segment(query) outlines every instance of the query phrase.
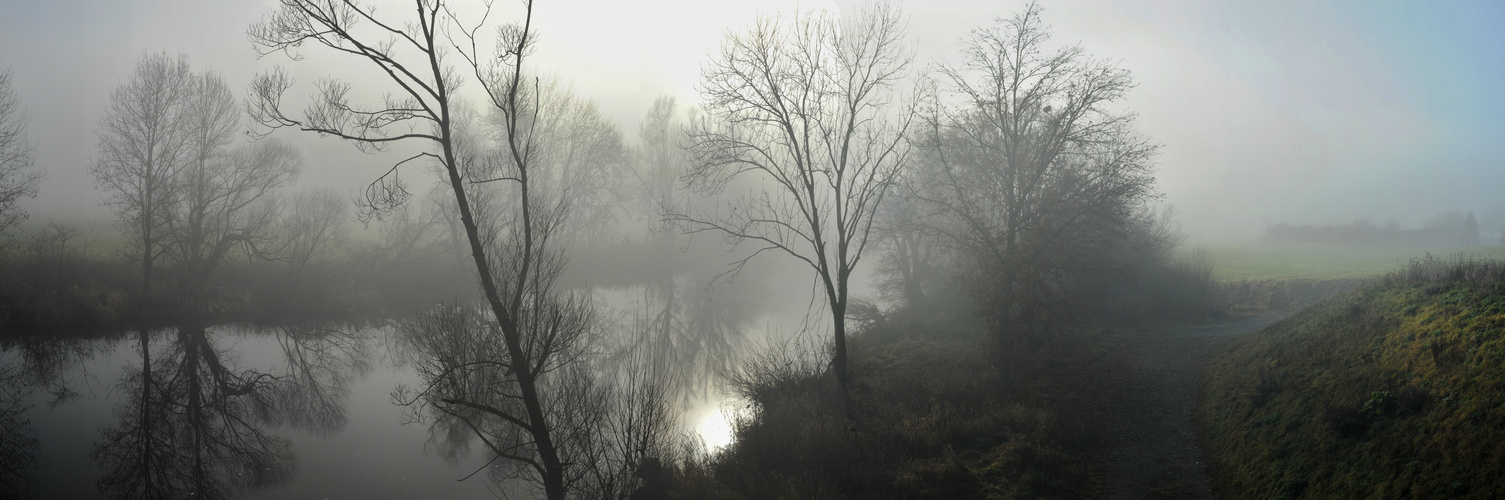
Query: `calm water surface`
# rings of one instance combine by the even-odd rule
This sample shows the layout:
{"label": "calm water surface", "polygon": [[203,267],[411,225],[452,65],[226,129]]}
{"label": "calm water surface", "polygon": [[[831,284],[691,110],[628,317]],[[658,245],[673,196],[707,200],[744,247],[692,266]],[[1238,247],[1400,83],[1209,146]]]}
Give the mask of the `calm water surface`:
{"label": "calm water surface", "polygon": [[[411,413],[389,401],[391,390],[401,384],[419,386],[418,377],[399,362],[387,329],[311,325],[275,328],[224,325],[205,328],[171,328],[152,331],[146,356],[135,331],[68,339],[7,336],[0,339],[0,383],[5,384],[0,413],[10,407],[0,451],[8,475],[0,485],[30,481],[30,498],[140,497],[145,490],[200,491],[238,498],[490,498],[485,472],[459,482],[486,463],[479,448],[447,457],[430,444],[428,425],[410,422]],[[11,464],[32,465],[29,472],[17,474]]]}

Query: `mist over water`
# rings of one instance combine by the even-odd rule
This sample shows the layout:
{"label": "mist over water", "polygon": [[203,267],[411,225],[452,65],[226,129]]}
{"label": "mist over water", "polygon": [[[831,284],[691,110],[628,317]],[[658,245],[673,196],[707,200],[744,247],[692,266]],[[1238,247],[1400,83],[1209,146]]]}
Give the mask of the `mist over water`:
{"label": "mist over water", "polygon": [[[202,330],[205,350],[198,354],[213,353],[219,359],[196,374],[184,366],[183,328],[155,328],[150,345],[152,373],[160,379],[172,379],[161,387],[218,383],[215,378],[228,375],[242,381],[266,377],[283,386],[259,387],[210,409],[205,422],[186,422],[188,428],[203,428],[212,443],[236,442],[254,447],[220,455],[222,461],[236,454],[272,453],[286,474],[247,483],[232,462],[183,471],[169,480],[215,484],[244,498],[400,497],[472,497],[489,495],[485,481],[457,481],[485,467],[487,459],[478,444],[452,449],[424,421],[415,421],[391,401],[393,387],[421,385],[420,376],[402,362],[405,356],[391,328],[316,324],[273,328],[220,325]],[[21,399],[4,403],[25,408],[17,417],[27,424],[5,429],[8,436],[34,436],[37,446],[26,451],[37,487],[30,492],[35,498],[79,498],[97,495],[96,482],[107,472],[130,466],[116,460],[133,458],[128,454],[99,455],[136,416],[130,405],[140,397],[143,359],[136,331],[84,334],[74,338],[11,338],[0,357],[9,388],[25,393]],[[744,404],[727,397],[717,373],[688,372],[687,393],[677,400],[679,431],[697,437],[711,452],[731,444],[731,419]],[[153,403],[184,406],[193,395],[149,396]],[[232,401],[237,398],[271,398],[266,409],[254,409]],[[169,440],[153,453],[179,453],[187,443]],[[780,318],[763,314],[759,319],[777,323]],[[736,353],[719,353],[733,359],[728,366],[736,366]],[[173,413],[185,416],[199,410],[189,408]],[[746,334],[775,338],[761,331]]]}
{"label": "mist over water", "polygon": [[[1139,1],[652,1],[364,2],[131,0],[119,2],[25,2],[0,10],[0,497],[403,498],[551,497],[664,498],[672,477],[683,495],[799,496],[802,492],[963,498],[1000,485],[1043,496],[1078,497],[1090,483],[1079,428],[1092,411],[1117,412],[1091,400],[1109,355],[1139,356],[1120,333],[1147,325],[1283,316],[1387,272],[1453,260],[1505,258],[1505,92],[1505,5],[1495,1],[1411,2],[1214,0],[1195,4]],[[1190,405],[1195,372],[1180,368],[1175,405]],[[1170,341],[1201,361],[1216,350]]]}

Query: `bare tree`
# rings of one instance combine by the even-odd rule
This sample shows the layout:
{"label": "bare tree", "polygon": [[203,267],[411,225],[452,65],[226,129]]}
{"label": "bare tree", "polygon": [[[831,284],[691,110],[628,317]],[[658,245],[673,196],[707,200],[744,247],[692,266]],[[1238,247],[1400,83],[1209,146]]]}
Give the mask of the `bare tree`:
{"label": "bare tree", "polygon": [[229,88],[216,74],[193,74],[185,83],[182,106],[178,118],[182,135],[182,164],[177,173],[178,196],[164,213],[166,225],[164,236],[166,254],[181,266],[182,292],[183,297],[195,297],[227,254],[236,248],[251,249],[267,238],[269,226],[274,220],[276,206],[268,202],[273,192],[292,180],[302,162],[294,149],[272,140],[231,149],[239,128],[240,110]]}
{"label": "bare tree", "polygon": [[160,238],[165,229],[169,207],[175,202],[180,186],[177,175],[186,153],[184,123],[181,117],[189,82],[193,77],[185,58],[160,53],[144,55],[138,62],[128,82],[116,88],[98,130],[98,157],[90,170],[97,184],[108,191],[106,202],[120,217],[120,223],[135,240],[141,252],[143,312],[150,300],[153,262],[162,250]]}
{"label": "bare tree", "polygon": [[373,223],[377,228],[377,240],[371,243],[373,252],[377,261],[384,265],[401,265],[441,257],[445,251],[442,245],[443,230],[442,225],[447,214],[430,205],[415,206],[405,205],[383,216],[381,220]]}
{"label": "bare tree", "polygon": [[0,233],[4,233],[9,228],[27,216],[15,206],[23,198],[36,197],[38,185],[44,177],[42,173],[34,170],[35,151],[26,138],[26,118],[20,107],[11,79],[11,71],[0,71]]}
{"label": "bare tree", "polygon": [[[954,249],[944,237],[928,226],[932,212],[915,196],[901,196],[889,197],[879,211],[876,231],[882,242],[877,274],[877,287],[884,298],[912,307],[924,307],[935,303],[936,295],[943,295],[954,264]],[[913,185],[913,180],[905,178],[897,182],[902,185]]]}
{"label": "bare tree", "polygon": [[689,164],[679,143],[684,131],[684,122],[677,117],[678,106],[674,97],[666,95],[656,98],[639,127],[639,147],[637,153],[638,168],[633,171],[638,185],[636,190],[640,197],[639,204],[644,215],[655,219],[660,217],[665,207],[673,206],[676,189],[676,183]]}
{"label": "bare tree", "polygon": [[[350,103],[350,84],[324,79],[304,115],[294,118],[283,111],[282,96],[293,82],[281,71],[258,77],[249,106],[260,124],[273,128],[289,127],[345,139],[370,152],[403,142],[419,151],[394,165],[367,188],[366,215],[376,216],[405,202],[409,195],[399,177],[402,167],[416,160],[438,164],[453,196],[490,318],[480,325],[453,321],[417,349],[433,357],[456,351],[464,358],[434,358],[425,389],[398,399],[404,404],[423,404],[447,417],[458,419],[484,441],[493,455],[516,467],[503,467],[538,482],[548,499],[564,499],[575,474],[565,456],[577,442],[569,411],[583,392],[573,389],[568,367],[580,350],[579,340],[591,323],[588,304],[552,288],[563,261],[551,238],[565,222],[565,204],[537,190],[545,151],[532,135],[541,112],[539,84],[524,75],[524,62],[533,47],[532,1],[523,2],[522,22],[493,26],[489,2],[462,15],[443,0],[417,0],[391,17],[351,0],[283,0],[279,10],[251,28],[249,36],[262,52],[294,52],[306,43],[364,63],[388,76],[389,97],[371,108]],[[464,134],[464,111],[454,90],[469,77],[451,67],[444,55],[459,56],[499,117],[492,121],[497,135],[488,148]],[[458,351],[444,349],[457,343],[474,348]],[[486,39],[484,30],[495,29],[495,39]],[[494,54],[481,48],[494,45]]]}
{"label": "bare tree", "polygon": [[302,160],[294,149],[276,140],[269,139],[228,151],[212,151],[208,160],[191,159],[182,173],[180,200],[171,206],[167,218],[167,254],[182,266],[183,292],[185,297],[196,296],[228,254],[237,249],[256,254],[273,239],[272,228],[278,217],[278,208],[272,198],[276,190],[290,182],[297,175]]}
{"label": "bare tree", "polygon": [[926,125],[920,132],[925,170],[909,190],[941,216],[930,219],[932,228],[950,236],[978,267],[972,282],[993,317],[998,334],[1036,331],[1061,309],[1070,279],[1085,272],[1113,270],[1112,249],[1126,241],[1156,195],[1151,162],[1158,148],[1134,133],[1134,115],[1114,110],[1133,84],[1128,72],[1105,61],[1089,58],[1078,45],[1047,53],[1044,45],[1049,35],[1036,4],[1015,17],[974,32],[963,44],[963,64],[940,68],[949,92],[939,93],[926,114]]}
{"label": "bare tree", "polygon": [[[557,81],[540,81],[536,78],[527,102],[521,103],[526,109],[518,126],[527,131],[531,164],[530,188],[536,195],[556,200],[566,205],[571,213],[569,219],[556,237],[562,246],[599,245],[613,243],[607,239],[614,231],[622,202],[617,183],[625,174],[627,155],[619,128],[601,114],[595,102],[578,97],[565,85]],[[491,126],[498,131],[506,131],[507,113],[493,113]],[[499,81],[490,86],[506,85]],[[490,75],[494,78],[506,75]]]}
{"label": "bare tree", "polygon": [[293,195],[274,230],[279,240],[278,251],[280,258],[288,263],[288,274],[303,272],[309,263],[335,252],[344,244],[349,232],[350,203],[334,190],[328,188],[303,189]]}
{"label": "bare tree", "polygon": [[753,243],[758,249],[734,264],[731,274],[765,251],[783,252],[813,268],[833,319],[834,370],[844,394],[847,386],[846,321],[851,276],[863,259],[876,211],[908,154],[903,137],[914,113],[894,101],[910,60],[902,43],[904,31],[897,8],[879,3],[841,21],[824,14],[801,12],[791,19],[761,18],[748,32],[727,37],[720,55],[703,70],[701,89],[707,116],[689,135],[695,165],[684,177],[688,185],[704,194],[717,195],[736,183],[751,189],[722,210],[670,214],[670,218],[692,233],[709,231],[724,235],[732,244]]}

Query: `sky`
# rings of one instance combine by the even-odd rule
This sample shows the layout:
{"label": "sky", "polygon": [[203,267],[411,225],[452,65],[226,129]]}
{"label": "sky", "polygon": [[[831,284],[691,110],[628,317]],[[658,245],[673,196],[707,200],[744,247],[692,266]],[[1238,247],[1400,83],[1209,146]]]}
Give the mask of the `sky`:
{"label": "sky", "polygon": [[[1140,131],[1162,147],[1157,171],[1164,202],[1176,206],[1184,229],[1195,239],[1253,238],[1272,223],[1327,224],[1363,218],[1413,227],[1443,211],[1477,212],[1486,228],[1500,223],[1505,204],[1505,68],[1505,2],[1489,1],[1074,0],[1041,2],[1056,46],[1075,44],[1132,72],[1137,86],[1121,105],[1138,114]],[[48,174],[38,198],[25,203],[34,220],[108,218],[86,169],[95,160],[95,129],[112,89],[121,84],[143,53],[164,51],[188,56],[195,69],[217,71],[233,88],[243,89],[257,73],[282,65],[304,84],[327,74],[359,81],[367,75],[313,56],[298,63],[278,54],[258,59],[244,32],[276,6],[274,1],[183,0],[0,0],[0,68],[11,69],[40,165]],[[536,58],[538,70],[570,83],[578,93],[595,101],[631,141],[639,120],[656,97],[667,93],[693,105],[699,72],[729,30],[745,29],[757,15],[815,8],[839,14],[862,6],[854,1],[537,0],[534,25],[542,37]],[[1023,1],[932,0],[903,2],[918,69],[956,59],[958,42],[970,31],[1023,9]],[[388,161],[334,140],[296,134],[283,136],[306,155],[302,182],[352,192],[378,175]]]}

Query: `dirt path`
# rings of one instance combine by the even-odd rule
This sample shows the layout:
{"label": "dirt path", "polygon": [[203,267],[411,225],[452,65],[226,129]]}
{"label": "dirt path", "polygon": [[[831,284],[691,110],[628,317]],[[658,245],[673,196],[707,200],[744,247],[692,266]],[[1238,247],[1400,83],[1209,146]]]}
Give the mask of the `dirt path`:
{"label": "dirt path", "polygon": [[1193,412],[1202,369],[1209,357],[1230,335],[1257,330],[1273,322],[1276,318],[1256,318],[1215,324],[1173,328],[1131,335],[1111,356],[1106,371],[1084,379],[1082,409],[1097,439],[1105,448],[1101,479],[1108,499],[1213,499],[1193,428]]}

